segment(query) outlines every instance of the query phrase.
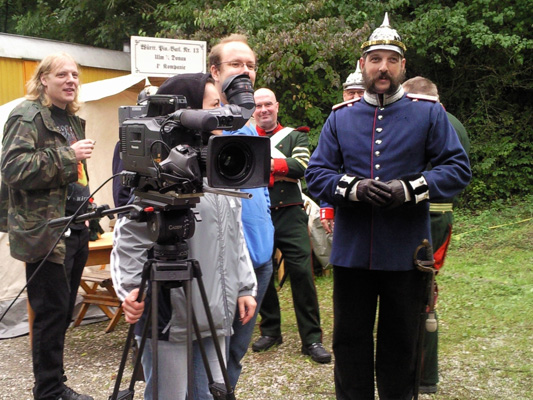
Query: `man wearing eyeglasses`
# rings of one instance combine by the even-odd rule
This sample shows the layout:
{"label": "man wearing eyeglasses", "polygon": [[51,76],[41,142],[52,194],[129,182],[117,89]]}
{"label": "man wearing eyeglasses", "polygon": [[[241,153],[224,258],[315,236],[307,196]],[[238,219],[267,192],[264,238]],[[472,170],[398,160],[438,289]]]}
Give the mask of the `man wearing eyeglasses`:
{"label": "man wearing eyeglasses", "polygon": [[[252,335],[259,308],[272,274],[272,262],[271,257],[273,249],[274,229],[270,214],[270,201],[268,189],[266,187],[242,190],[253,194],[252,199],[242,200],[242,219],[245,239],[249,250],[257,280],[257,306],[254,317],[244,326],[238,318],[238,311],[233,324],[234,335],[230,338],[227,367],[230,384],[235,388],[242,368],[240,363],[246,352]],[[210,72],[213,77],[223,103],[227,103],[227,99],[222,91],[223,82],[232,75],[247,74],[251,81],[255,82],[257,67],[256,55],[248,45],[246,36],[238,34],[232,34],[222,40],[212,48],[208,58]],[[237,131],[223,133],[225,134],[242,134],[254,136],[258,135],[255,129],[248,123]]]}
{"label": "man wearing eyeglasses", "polygon": [[221,94],[223,103],[227,103],[227,99],[222,91],[222,85],[225,80],[231,76],[241,74],[247,74],[252,82],[255,83],[257,68],[258,70],[256,56],[252,49],[248,45],[246,36],[238,34],[233,34],[223,39],[213,47],[209,54],[208,59],[210,72],[215,80],[217,88]]}

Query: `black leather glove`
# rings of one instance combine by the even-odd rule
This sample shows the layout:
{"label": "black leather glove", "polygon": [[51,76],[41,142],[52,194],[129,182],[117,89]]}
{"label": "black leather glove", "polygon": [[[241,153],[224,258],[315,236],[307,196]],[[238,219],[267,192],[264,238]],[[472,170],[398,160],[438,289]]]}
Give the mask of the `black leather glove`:
{"label": "black leather glove", "polygon": [[391,188],[386,184],[382,182],[372,179],[364,179],[358,182],[356,190],[356,196],[359,201],[365,202],[374,206],[382,207],[389,203],[391,198]]}
{"label": "black leather glove", "polygon": [[389,201],[385,207],[387,209],[393,209],[398,207],[405,203],[406,199],[406,195],[404,187],[401,180],[397,179],[386,182],[389,187],[391,191],[391,196]]}

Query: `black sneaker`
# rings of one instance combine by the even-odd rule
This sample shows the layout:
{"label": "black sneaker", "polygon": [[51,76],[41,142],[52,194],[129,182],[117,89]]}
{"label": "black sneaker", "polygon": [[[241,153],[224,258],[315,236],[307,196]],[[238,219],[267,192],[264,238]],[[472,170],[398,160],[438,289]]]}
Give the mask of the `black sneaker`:
{"label": "black sneaker", "polygon": [[322,343],[318,342],[312,344],[308,346],[302,346],[302,353],[305,355],[310,355],[313,361],[323,364],[331,362],[331,354],[323,347]]}
{"label": "black sneaker", "polygon": [[419,388],[419,393],[422,394],[432,394],[437,393],[437,386],[436,384],[434,385],[420,385]]}
{"label": "black sneaker", "polygon": [[94,400],[94,398],[88,395],[80,394],[79,394],[69,387],[65,386],[65,388],[63,392],[57,400]]}
{"label": "black sneaker", "polygon": [[282,343],[282,338],[281,336],[277,337],[267,336],[261,336],[258,340],[253,343],[252,348],[253,352],[258,352],[265,351],[276,345],[278,345]]}

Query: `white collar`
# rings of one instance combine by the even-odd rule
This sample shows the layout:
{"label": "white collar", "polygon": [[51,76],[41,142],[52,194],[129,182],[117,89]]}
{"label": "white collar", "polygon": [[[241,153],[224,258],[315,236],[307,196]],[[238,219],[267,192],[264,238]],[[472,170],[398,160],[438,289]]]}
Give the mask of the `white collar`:
{"label": "white collar", "polygon": [[[393,103],[401,99],[404,94],[404,88],[400,85],[397,91],[390,95],[385,94],[381,95],[377,94],[372,94],[367,91],[364,92],[364,100],[371,105],[384,107],[385,106]],[[382,103],[380,100],[380,96],[382,96]]]}

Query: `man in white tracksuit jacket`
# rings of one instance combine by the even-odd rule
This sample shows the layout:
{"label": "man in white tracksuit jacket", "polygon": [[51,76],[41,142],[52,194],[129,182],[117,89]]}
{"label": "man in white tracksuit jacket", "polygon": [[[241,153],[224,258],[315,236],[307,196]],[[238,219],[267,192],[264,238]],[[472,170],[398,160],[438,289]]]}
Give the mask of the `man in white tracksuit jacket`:
{"label": "man in white tracksuit jacket", "polygon": [[[254,315],[255,305],[256,279],[243,235],[241,219],[241,200],[237,198],[206,193],[194,209],[200,212],[201,221],[195,223],[196,229],[194,236],[187,241],[189,246],[189,258],[198,260],[202,273],[202,279],[206,289],[210,308],[223,354],[225,354],[225,337],[232,334],[231,330],[235,309],[239,309],[243,323]],[[182,288],[162,289],[158,298],[159,316],[158,373],[159,377],[158,394],[160,399],[185,399],[187,388],[187,360],[185,296]],[[123,217],[116,223],[114,233],[114,244],[111,261],[113,281],[118,295],[122,300],[135,298],[141,278],[141,274],[148,250],[154,244],[149,238],[146,223],[133,221]],[[194,308],[215,381],[219,382],[223,381],[196,280],[192,280],[193,308]],[[151,374],[146,374],[147,370],[151,372],[151,352],[144,351],[143,362],[147,383],[144,399],[151,399],[152,387]],[[195,380],[195,398],[209,398],[207,383]],[[204,369],[194,335],[194,369]],[[149,300],[148,296],[146,303],[140,325],[144,323]],[[137,326],[136,334],[140,335],[140,330]],[[205,375],[195,373],[195,377]],[[151,345],[151,341],[147,341],[147,346]]]}

